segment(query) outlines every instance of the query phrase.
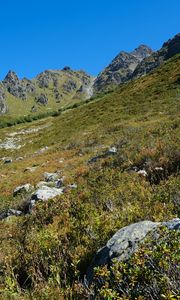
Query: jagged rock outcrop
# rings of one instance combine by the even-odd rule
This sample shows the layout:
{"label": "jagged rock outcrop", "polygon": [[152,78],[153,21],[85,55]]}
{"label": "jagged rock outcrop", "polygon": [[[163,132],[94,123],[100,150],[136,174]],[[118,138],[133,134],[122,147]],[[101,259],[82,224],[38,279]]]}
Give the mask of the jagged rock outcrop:
{"label": "jagged rock outcrop", "polygon": [[26,89],[22,81],[20,80],[15,72],[10,70],[3,81],[2,82],[7,91],[14,96],[18,98],[25,100],[27,97]]}
{"label": "jagged rock outcrop", "polygon": [[44,105],[47,105],[48,103],[48,97],[44,94],[43,93],[39,95],[36,99],[37,103]]}
{"label": "jagged rock outcrop", "polygon": [[153,53],[138,64],[131,77],[132,78],[140,77],[148,73],[154,69],[162,64],[163,62],[177,54],[180,54],[180,34],[177,34],[171,39],[164,43],[161,49]]}
{"label": "jagged rock outcrop", "polygon": [[139,63],[145,58],[152,54],[153,51],[147,46],[143,45],[141,45],[133,51],[129,53],[128,52],[122,51],[115,57],[110,65],[106,67],[104,71],[98,75],[98,76],[94,83],[94,93],[97,93],[103,91],[101,90],[106,90],[113,86],[124,82],[128,80]]}

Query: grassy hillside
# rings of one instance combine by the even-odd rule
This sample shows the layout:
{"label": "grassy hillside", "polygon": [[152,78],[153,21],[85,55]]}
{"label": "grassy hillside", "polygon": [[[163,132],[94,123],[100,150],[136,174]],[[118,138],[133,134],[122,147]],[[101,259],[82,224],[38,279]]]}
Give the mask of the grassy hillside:
{"label": "grassy hillside", "polygon": [[[26,199],[24,195],[13,197],[13,190],[19,185],[30,183],[34,186],[43,179],[43,172],[54,172],[58,171],[61,176],[65,176],[66,191],[63,195],[47,202],[39,202],[34,208],[32,213],[19,217],[12,217],[0,222],[0,294],[3,299],[87,299],[89,291],[85,291],[81,283],[87,267],[96,251],[120,228],[133,222],[145,219],[159,221],[164,221],[179,215],[179,162],[180,158],[178,132],[179,134],[179,122],[178,118],[180,94],[179,86],[180,78],[180,56],[176,56],[150,74],[139,79],[119,86],[116,90],[100,96],[87,103],[76,108],[62,112],[60,116],[48,118],[0,130],[0,154],[1,158],[0,167],[0,212],[10,208],[22,208],[23,204]],[[116,146],[117,154],[109,156],[104,155],[105,151],[112,146]],[[17,145],[17,149],[4,149],[2,145],[8,141]],[[135,172],[135,168],[146,170],[147,174],[146,178]],[[9,164],[4,164],[4,157],[11,157],[13,161]],[[71,189],[67,186],[74,183],[78,184],[76,189]],[[96,162],[88,163],[93,157],[97,157]],[[158,173],[156,168],[162,168],[162,172]]]}

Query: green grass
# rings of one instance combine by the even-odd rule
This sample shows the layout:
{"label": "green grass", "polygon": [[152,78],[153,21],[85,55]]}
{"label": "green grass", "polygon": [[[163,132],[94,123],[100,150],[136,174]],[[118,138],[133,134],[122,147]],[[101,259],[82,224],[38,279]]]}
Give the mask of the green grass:
{"label": "green grass", "polygon": [[[46,118],[6,128],[0,130],[1,143],[10,133],[17,132],[23,129],[42,128],[37,132],[19,136],[22,148],[12,151],[0,149],[0,157],[13,157],[13,162],[7,166],[0,162],[1,173],[0,182],[0,211],[9,207],[19,208],[23,200],[21,197],[13,198],[12,193],[16,186],[26,183],[37,184],[42,178],[45,171],[51,172],[60,171],[65,177],[65,185],[76,182],[78,186],[77,190],[67,191],[63,196],[47,202],[38,204],[32,214],[0,222],[0,235],[1,239],[0,254],[0,264],[2,268],[0,275],[0,293],[4,299],[86,299],[87,292],[80,283],[95,252],[120,228],[134,222],[146,219],[157,221],[164,221],[179,216],[178,192],[179,188],[179,141],[178,137],[179,129],[179,69],[180,56],[176,56],[150,74],[139,79],[122,85],[113,91],[93,99],[88,103],[63,111],[59,116]],[[88,160],[94,156],[100,154],[111,145],[119,145],[118,154],[108,158],[102,158],[94,164],[88,164]],[[128,171],[134,166],[146,167],[149,175],[148,180],[139,176],[134,172]],[[153,180],[155,167],[162,166],[165,171],[157,185]],[[37,167],[34,173],[24,172],[25,168],[33,166]],[[43,153],[36,152],[45,146],[49,148]],[[20,156],[24,157],[22,161],[15,161]]]}

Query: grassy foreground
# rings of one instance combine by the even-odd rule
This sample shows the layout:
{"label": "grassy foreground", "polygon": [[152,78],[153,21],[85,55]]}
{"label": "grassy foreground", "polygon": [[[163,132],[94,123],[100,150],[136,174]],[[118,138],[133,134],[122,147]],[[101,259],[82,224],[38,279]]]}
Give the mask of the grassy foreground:
{"label": "grassy foreground", "polygon": [[[65,177],[65,185],[76,183],[78,188],[73,190],[67,189],[64,195],[43,203],[38,203],[31,214],[20,217],[13,217],[0,222],[0,299],[87,299],[93,291],[85,289],[82,283],[87,267],[96,251],[120,228],[134,222],[146,219],[156,221],[164,221],[179,216],[179,178],[178,174],[180,158],[179,145],[179,122],[178,118],[180,94],[179,86],[180,80],[180,56],[176,56],[152,73],[137,80],[121,85],[115,90],[75,109],[69,110],[54,118],[50,117],[27,124],[20,124],[16,126],[0,130],[1,144],[15,133],[31,129],[38,129],[26,134],[16,135],[16,143],[22,148],[14,149],[0,149],[0,157],[11,157],[14,161],[10,164],[5,164],[1,159],[0,166],[0,211],[10,208],[19,208],[25,200],[24,196],[12,197],[13,190],[19,185],[27,183],[35,185],[42,180],[44,172],[58,172]],[[108,288],[104,291],[100,286],[97,299],[146,299],[141,295],[134,298],[130,294],[123,298],[117,293],[108,294]],[[101,158],[89,165],[88,160],[97,155],[101,155],[109,146],[116,146],[118,150],[117,155]],[[164,284],[160,289],[160,299],[172,299],[173,291]],[[133,171],[135,166],[141,169],[146,169],[148,175],[145,179]],[[156,167],[164,169],[160,175],[156,171]],[[107,282],[112,289],[117,288],[109,283],[107,275]],[[27,168],[34,168],[32,173]],[[163,245],[159,251],[164,251]]]}

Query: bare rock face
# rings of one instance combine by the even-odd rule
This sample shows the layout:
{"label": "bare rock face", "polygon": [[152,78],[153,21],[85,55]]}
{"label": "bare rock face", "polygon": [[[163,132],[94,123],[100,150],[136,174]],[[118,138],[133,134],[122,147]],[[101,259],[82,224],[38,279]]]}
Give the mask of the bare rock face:
{"label": "bare rock face", "polygon": [[94,83],[94,93],[101,92],[102,90],[106,90],[113,86],[124,82],[128,80],[139,63],[145,58],[152,54],[153,51],[147,46],[143,45],[140,45],[140,46],[130,53],[122,51],[117,55],[109,66],[107,66],[103,72],[99,74],[97,78]]}
{"label": "bare rock face", "polygon": [[41,94],[36,98],[37,102],[38,103],[43,105],[47,105],[48,103],[48,99],[46,95],[45,94]]}
{"label": "bare rock face", "polygon": [[15,72],[11,71],[9,71],[2,83],[3,83],[4,86],[9,93],[18,98],[20,98],[24,100],[27,98],[27,95],[25,87],[21,80],[19,80],[19,79]]}
{"label": "bare rock face", "polygon": [[131,77],[132,78],[140,77],[148,73],[154,69],[162,64],[163,62],[177,54],[180,54],[180,34],[177,34],[176,36],[164,43],[161,49],[160,50],[153,53],[148,57],[141,61],[134,71]]}

